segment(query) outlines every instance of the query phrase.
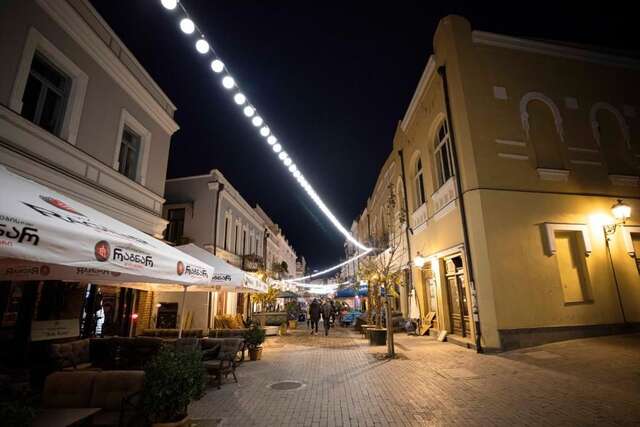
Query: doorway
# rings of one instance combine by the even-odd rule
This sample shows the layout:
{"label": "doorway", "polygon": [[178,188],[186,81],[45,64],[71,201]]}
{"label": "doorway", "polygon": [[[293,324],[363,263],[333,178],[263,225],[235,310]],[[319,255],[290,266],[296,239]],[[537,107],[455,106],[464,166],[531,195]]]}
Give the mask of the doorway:
{"label": "doorway", "polygon": [[470,320],[467,296],[466,282],[465,281],[463,263],[461,255],[456,255],[445,259],[445,279],[447,286],[447,294],[450,323],[452,333],[464,337],[470,336]]}

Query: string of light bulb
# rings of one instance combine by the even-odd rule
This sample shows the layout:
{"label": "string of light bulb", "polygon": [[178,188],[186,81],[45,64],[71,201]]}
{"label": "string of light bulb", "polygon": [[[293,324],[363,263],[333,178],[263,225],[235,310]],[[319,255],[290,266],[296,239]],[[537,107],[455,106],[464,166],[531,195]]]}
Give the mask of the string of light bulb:
{"label": "string of light bulb", "polygon": [[[228,67],[217,54],[205,36],[204,32],[199,29],[182,3],[178,0],[160,0],[163,7],[170,11],[181,10],[184,16],[179,22],[179,26],[182,32],[187,35],[199,34],[200,36],[195,43],[196,51],[202,55],[209,55],[213,58],[210,64],[212,71],[217,75],[221,75],[221,84],[227,90],[233,93],[233,100],[242,110],[244,116],[250,119],[251,124],[258,129],[259,135],[263,137],[294,178],[338,231],[349,241],[362,251],[372,250],[354,238],[351,234],[339,221],[333,213],[327,206],[304,176],[265,121],[258,113],[257,109],[240,89],[238,83],[232,76]],[[326,273],[340,266],[325,270]]]}

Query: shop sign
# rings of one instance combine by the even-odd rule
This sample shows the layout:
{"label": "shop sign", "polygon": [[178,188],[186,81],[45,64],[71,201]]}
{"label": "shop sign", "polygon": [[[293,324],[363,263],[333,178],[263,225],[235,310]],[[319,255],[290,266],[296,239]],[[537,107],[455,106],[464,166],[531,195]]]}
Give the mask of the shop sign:
{"label": "shop sign", "polygon": [[74,319],[49,320],[47,321],[33,321],[31,329],[31,341],[41,341],[73,337],[79,337],[79,318]]}

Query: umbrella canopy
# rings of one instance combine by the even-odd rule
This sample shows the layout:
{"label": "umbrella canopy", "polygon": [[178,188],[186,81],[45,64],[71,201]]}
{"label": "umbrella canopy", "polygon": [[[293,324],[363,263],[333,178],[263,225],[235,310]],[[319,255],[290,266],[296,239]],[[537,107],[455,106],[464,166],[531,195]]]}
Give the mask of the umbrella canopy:
{"label": "umbrella canopy", "polygon": [[[351,286],[352,287],[341,288],[343,289],[338,289],[336,292],[336,297],[339,298],[346,298],[355,297],[356,295],[355,289]],[[357,294],[359,296],[367,296],[368,292],[368,291],[366,286],[360,286],[360,287]]]}
{"label": "umbrella canopy", "polygon": [[181,290],[186,287],[193,288],[204,287],[209,290],[218,283],[211,281],[218,273],[211,266],[140,231],[44,186],[15,174],[0,165],[0,274],[0,280],[47,280],[84,281],[93,283],[142,288]]}
{"label": "umbrella canopy", "polygon": [[231,265],[225,261],[217,257],[208,251],[193,244],[187,244],[176,247],[181,251],[197,259],[211,267],[214,271],[211,281],[214,284],[223,286],[229,290],[240,292],[257,292],[264,293],[267,289],[267,285],[255,277],[242,270]]}
{"label": "umbrella canopy", "polygon": [[296,293],[289,291],[282,291],[278,293],[277,298],[285,298],[293,299],[298,298],[298,295]]}

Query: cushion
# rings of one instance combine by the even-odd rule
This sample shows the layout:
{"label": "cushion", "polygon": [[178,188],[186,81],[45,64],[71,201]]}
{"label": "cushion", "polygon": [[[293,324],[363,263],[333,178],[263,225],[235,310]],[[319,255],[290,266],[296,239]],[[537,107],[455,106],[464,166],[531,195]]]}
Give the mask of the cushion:
{"label": "cushion", "polygon": [[50,375],[46,378],[43,393],[43,404],[45,408],[83,408],[92,407],[90,404],[91,395],[96,376],[103,374],[95,371],[74,371],[72,372],[57,372]]}
{"label": "cushion", "polygon": [[116,411],[120,409],[123,398],[142,390],[144,379],[144,371],[139,371],[130,370],[128,371],[105,371],[96,376],[93,387],[93,391],[90,402],[91,407],[101,408],[108,411]]}

